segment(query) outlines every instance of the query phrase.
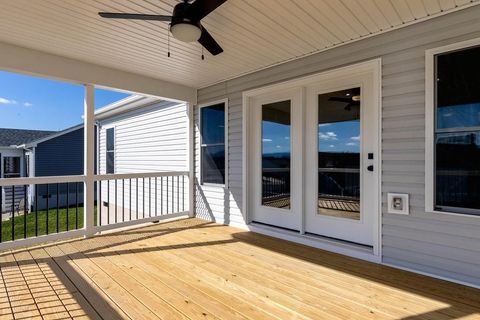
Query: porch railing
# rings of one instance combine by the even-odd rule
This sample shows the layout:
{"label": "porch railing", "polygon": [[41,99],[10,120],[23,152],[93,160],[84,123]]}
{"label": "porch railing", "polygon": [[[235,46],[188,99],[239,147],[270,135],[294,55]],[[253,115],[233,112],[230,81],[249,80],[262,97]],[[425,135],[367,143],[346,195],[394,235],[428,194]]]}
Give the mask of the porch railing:
{"label": "porch railing", "polygon": [[[86,176],[71,176],[0,179],[0,250],[31,245],[37,243],[65,238],[94,235],[106,230],[130,226],[190,214],[189,172],[159,172],[128,174],[94,175],[94,190],[86,190]],[[95,193],[93,212],[84,209],[84,193]],[[86,230],[87,225],[93,225],[93,230]],[[90,223],[85,222],[90,219]]]}

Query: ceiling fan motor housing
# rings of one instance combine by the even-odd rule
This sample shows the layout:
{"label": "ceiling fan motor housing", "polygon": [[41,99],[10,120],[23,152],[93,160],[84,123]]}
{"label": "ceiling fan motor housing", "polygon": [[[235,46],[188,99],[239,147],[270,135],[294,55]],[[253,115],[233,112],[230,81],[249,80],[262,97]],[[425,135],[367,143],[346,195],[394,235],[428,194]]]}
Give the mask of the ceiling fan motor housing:
{"label": "ceiling fan motor housing", "polygon": [[196,41],[200,38],[202,29],[200,21],[195,21],[187,16],[187,10],[190,5],[188,2],[181,2],[174,7],[172,19],[170,25],[170,30],[174,37],[182,41],[188,42],[192,42]]}

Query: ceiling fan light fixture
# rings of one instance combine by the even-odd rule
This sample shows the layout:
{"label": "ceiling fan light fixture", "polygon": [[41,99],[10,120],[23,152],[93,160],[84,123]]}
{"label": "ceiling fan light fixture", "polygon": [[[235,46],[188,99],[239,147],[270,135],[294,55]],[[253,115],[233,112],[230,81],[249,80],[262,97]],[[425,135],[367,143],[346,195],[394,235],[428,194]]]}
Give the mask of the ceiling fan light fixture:
{"label": "ceiling fan light fixture", "polygon": [[199,40],[202,32],[200,27],[194,24],[186,22],[179,22],[181,23],[172,24],[170,28],[170,30],[174,38],[184,42],[195,42]]}

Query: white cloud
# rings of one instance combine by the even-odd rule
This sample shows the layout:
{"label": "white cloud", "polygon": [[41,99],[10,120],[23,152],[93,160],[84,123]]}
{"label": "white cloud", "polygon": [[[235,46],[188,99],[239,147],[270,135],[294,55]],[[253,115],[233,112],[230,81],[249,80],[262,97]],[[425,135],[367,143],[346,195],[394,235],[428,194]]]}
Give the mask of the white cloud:
{"label": "white cloud", "polygon": [[320,124],[319,127],[324,127],[329,126],[332,124],[326,123],[324,124]]}
{"label": "white cloud", "polygon": [[332,144],[333,145],[329,145],[330,148],[334,148],[336,146]]}
{"label": "white cloud", "polygon": [[262,141],[263,142],[272,142],[272,139],[263,138]]}
{"label": "white cloud", "polygon": [[353,136],[355,137],[350,137],[350,140],[359,141],[360,140],[360,136]]}
{"label": "white cloud", "polygon": [[25,102],[22,104],[26,107],[34,106],[33,105],[33,104],[29,102]]}
{"label": "white cloud", "polygon": [[319,138],[323,140],[337,140],[337,134],[334,132],[320,132],[319,134]]}
{"label": "white cloud", "polygon": [[282,147],[279,145],[277,145],[276,148],[280,149]]}
{"label": "white cloud", "polygon": [[350,142],[345,144],[348,146],[356,146],[356,143],[352,142]]}
{"label": "white cloud", "polygon": [[287,136],[284,137],[285,140],[289,140],[291,138]]}
{"label": "white cloud", "polygon": [[17,102],[18,101],[8,99],[6,98],[0,97],[0,104],[16,104]]}

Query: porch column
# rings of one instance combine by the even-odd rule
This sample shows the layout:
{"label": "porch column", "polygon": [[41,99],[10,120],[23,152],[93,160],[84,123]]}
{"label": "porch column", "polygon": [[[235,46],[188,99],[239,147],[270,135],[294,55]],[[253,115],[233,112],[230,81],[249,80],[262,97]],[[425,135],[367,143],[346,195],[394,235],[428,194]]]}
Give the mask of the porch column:
{"label": "porch column", "polygon": [[194,119],[194,110],[195,106],[193,102],[188,102],[187,105],[188,127],[188,160],[189,182],[189,217],[195,217],[195,175],[194,171],[195,163],[195,147],[194,138],[195,134]]}
{"label": "porch column", "polygon": [[84,219],[85,237],[91,237],[94,233],[94,187],[95,183],[94,176],[95,144],[94,137],[95,124],[94,113],[94,85],[85,85],[84,112],[84,174],[85,178],[84,189]]}

